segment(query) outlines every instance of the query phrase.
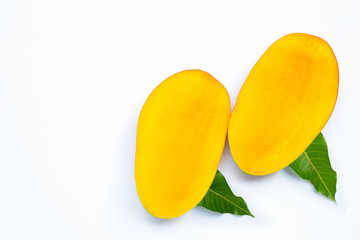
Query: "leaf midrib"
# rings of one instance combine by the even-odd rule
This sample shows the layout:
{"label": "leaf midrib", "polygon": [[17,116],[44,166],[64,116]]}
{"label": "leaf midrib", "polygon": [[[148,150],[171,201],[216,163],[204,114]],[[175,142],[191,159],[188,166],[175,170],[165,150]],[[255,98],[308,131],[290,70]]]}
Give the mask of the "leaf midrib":
{"label": "leaf midrib", "polygon": [[229,200],[216,192],[210,188],[209,187],[209,191],[210,191],[214,194],[218,196],[228,202],[239,208],[249,215],[253,217],[254,217],[251,213],[245,210],[241,207],[235,203]]}
{"label": "leaf midrib", "polygon": [[304,154],[306,158],[319,177],[324,186],[332,199],[335,201],[335,198],[334,197],[329,190],[327,186],[322,178],[320,174],[311,161],[309,157],[306,152],[305,150],[304,153]]}

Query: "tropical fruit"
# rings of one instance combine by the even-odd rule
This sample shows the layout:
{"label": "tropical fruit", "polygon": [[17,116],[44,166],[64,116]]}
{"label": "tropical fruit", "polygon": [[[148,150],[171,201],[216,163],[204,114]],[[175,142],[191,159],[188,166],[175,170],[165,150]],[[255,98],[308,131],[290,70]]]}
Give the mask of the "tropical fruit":
{"label": "tropical fruit", "polygon": [[328,43],[318,37],[300,33],[294,33],[283,37],[270,46],[257,62],[249,74],[239,94],[229,122],[228,135],[230,148],[234,159],[240,168],[245,172],[252,175],[266,175],[277,171],[287,166],[300,156],[322,130],[329,118],[334,108],[337,99],[339,79],[338,65],[334,54]]}
{"label": "tropical fruit", "polygon": [[222,84],[209,74],[200,70],[186,70],[178,73],[166,79],[150,94],[141,111],[138,122],[136,143],[135,176],[137,190],[140,200],[147,211],[154,216],[161,218],[174,218],[187,212],[197,205],[205,195],[215,176],[224,147],[231,108],[229,96]]}

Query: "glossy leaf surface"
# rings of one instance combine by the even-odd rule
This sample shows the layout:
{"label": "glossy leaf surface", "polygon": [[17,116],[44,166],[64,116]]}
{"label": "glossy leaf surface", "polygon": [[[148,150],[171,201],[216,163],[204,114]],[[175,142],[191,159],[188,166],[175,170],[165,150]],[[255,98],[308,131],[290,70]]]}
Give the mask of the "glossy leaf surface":
{"label": "glossy leaf surface", "polygon": [[203,207],[209,210],[221,213],[230,213],[236,215],[248,215],[254,217],[250,212],[243,198],[234,195],[226,181],[225,177],[221,174],[218,170],[210,188],[203,199],[197,206]]}
{"label": "glossy leaf surface", "polygon": [[337,176],[336,172],[332,169],[329,158],[327,145],[324,137],[321,132],[304,152],[293,162],[288,166],[293,170],[302,178],[310,181],[314,186],[317,192],[318,192],[335,201],[336,185],[337,180]]}

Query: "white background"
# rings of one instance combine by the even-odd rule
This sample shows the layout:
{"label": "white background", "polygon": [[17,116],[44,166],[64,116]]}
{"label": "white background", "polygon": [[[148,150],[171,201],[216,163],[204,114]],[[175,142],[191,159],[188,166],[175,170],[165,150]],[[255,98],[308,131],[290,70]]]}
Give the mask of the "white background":
{"label": "white background", "polygon": [[[1,0],[0,5],[0,240],[19,239],[50,240],[79,239],[303,239],[360,239],[360,73],[360,1],[316,1],[312,0],[290,1],[270,0],[224,1],[129,1],[113,0],[95,1],[83,0],[53,1]],[[181,70],[197,68],[207,71],[223,83],[229,92],[233,106],[239,91],[249,71],[267,47],[282,36],[294,32],[303,32],[320,36],[331,45],[338,59],[340,70],[340,92],[333,115],[323,131],[328,144],[331,162],[338,175],[337,204],[317,193],[311,184],[299,178],[288,169],[263,177],[245,176],[234,162],[226,146],[219,168],[223,172],[235,194],[242,196],[255,217],[224,215],[197,208],[176,219],[164,220],[153,218],[143,208],[136,194],[134,175],[135,140],[137,120],[141,107],[152,90],[165,78]]]}

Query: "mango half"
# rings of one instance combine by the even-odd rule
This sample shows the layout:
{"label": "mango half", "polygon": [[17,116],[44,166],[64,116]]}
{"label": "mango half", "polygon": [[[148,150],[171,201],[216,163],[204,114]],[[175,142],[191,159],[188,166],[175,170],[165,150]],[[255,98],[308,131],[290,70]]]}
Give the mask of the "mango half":
{"label": "mango half", "polygon": [[150,94],[141,111],[138,122],[136,144],[135,167],[135,178],[138,195],[145,209],[154,216],[161,218],[175,218],[189,211],[200,202],[208,190],[215,176],[224,147],[231,108],[229,96],[222,84],[209,74],[200,70],[186,70],[169,77],[165,80]]}
{"label": "mango half", "polygon": [[264,175],[276,172],[292,163],[312,142],[324,127],[333,111],[337,99],[339,80],[338,65],[334,54],[328,43],[318,37],[300,33],[294,33],[283,37],[271,45],[261,57],[250,72],[239,94],[229,122],[228,136],[230,148],[234,159],[238,165],[245,173],[253,175]]}

